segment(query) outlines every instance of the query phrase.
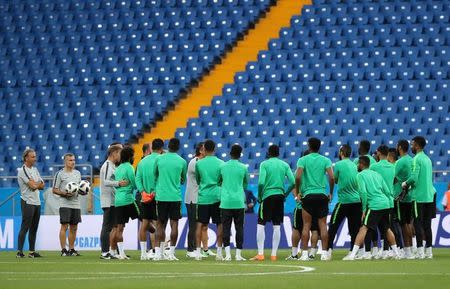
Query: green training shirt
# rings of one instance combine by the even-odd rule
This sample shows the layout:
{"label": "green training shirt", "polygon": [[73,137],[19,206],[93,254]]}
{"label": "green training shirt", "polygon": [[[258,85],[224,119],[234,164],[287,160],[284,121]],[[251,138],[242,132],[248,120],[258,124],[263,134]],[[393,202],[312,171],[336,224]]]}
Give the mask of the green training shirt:
{"label": "green training shirt", "polygon": [[197,161],[195,170],[197,183],[199,184],[198,204],[203,205],[208,204],[212,204],[220,202],[220,188],[218,185],[219,176],[221,167],[224,163],[224,162],[215,156],[207,156],[202,159]]}
{"label": "green training shirt", "polygon": [[357,167],[351,160],[347,158],[337,162],[334,168],[334,174],[335,180],[338,185],[338,202],[344,204],[357,203],[361,202],[359,193],[357,189],[358,186],[356,178],[357,174]]}
{"label": "green training shirt", "polygon": [[155,191],[155,176],[154,171],[156,159],[161,155],[157,153],[151,153],[151,154],[142,159],[139,163],[137,167],[136,178],[136,185],[139,192],[144,192],[150,193]]}
{"label": "green training shirt", "polygon": [[360,172],[359,172],[357,176],[358,190],[361,196],[363,212],[369,209],[374,210],[378,210],[389,209],[391,205],[390,202],[390,193],[389,189],[380,174],[370,169],[366,169]]}
{"label": "green training shirt", "polygon": [[412,187],[410,192],[412,196],[412,200],[421,203],[428,203],[433,202],[433,199],[435,191],[433,184],[432,177],[432,163],[429,157],[422,151],[416,154],[412,162],[412,168],[410,176],[406,182]]}
{"label": "green training shirt", "polygon": [[243,209],[246,207],[245,202],[246,201],[244,189],[247,188],[248,180],[248,170],[246,166],[242,163],[237,160],[230,160],[221,166],[219,178],[219,183],[221,187],[220,204],[220,208],[225,209]]}
{"label": "green training shirt", "polygon": [[155,182],[156,194],[155,198],[157,201],[172,202],[182,201],[181,194],[181,185],[185,182],[187,170],[187,162],[177,154],[172,152],[168,152],[157,157],[155,163]]}
{"label": "green training shirt", "polygon": [[[277,194],[285,195],[289,194],[292,190],[295,184],[295,179],[290,167],[287,163],[275,157],[272,157],[262,162],[259,169],[258,190],[258,198],[261,202],[268,197],[274,195],[279,195]],[[285,190],[285,183],[286,177],[288,182],[288,186]]]}
{"label": "green training shirt", "polygon": [[323,194],[327,196],[329,195],[326,191],[327,179],[325,173],[327,169],[331,168],[331,160],[317,153],[312,153],[300,158],[297,163],[297,168],[303,168],[303,173],[301,179],[301,188],[302,198],[310,194]]}
{"label": "green training shirt", "polygon": [[[406,181],[410,176],[411,174],[412,160],[413,160],[411,156],[406,154],[398,159],[396,162],[395,167],[395,177],[397,181],[394,185],[394,195],[395,197],[399,196],[402,190],[402,183]],[[411,192],[408,192],[408,193],[402,202],[410,202],[412,201],[412,197]]]}
{"label": "green training shirt", "polygon": [[394,164],[391,163],[386,160],[380,160],[379,162],[374,164],[370,166],[370,169],[379,173],[382,177],[384,181],[385,181],[390,193],[390,197],[391,207],[392,209],[394,206],[394,195],[393,186],[395,175],[395,168]]}
{"label": "green training shirt", "polygon": [[[364,155],[368,157],[370,161],[370,165],[372,165],[376,163],[376,161],[370,154],[366,154],[368,155]],[[359,157],[355,158],[353,162],[354,162],[355,165],[358,165],[359,159]]]}
{"label": "green training shirt", "polygon": [[125,206],[134,203],[135,199],[134,195],[134,191],[136,188],[135,178],[135,174],[133,166],[129,162],[123,163],[119,165],[116,169],[114,173],[114,178],[116,181],[127,180],[129,185],[121,187],[117,187],[115,191],[115,207]]}

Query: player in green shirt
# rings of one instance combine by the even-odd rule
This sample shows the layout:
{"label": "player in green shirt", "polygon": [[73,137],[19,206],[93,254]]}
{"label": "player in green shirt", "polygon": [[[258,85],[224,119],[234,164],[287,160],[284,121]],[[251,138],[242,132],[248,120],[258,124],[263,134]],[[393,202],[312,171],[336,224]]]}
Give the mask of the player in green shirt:
{"label": "player in green shirt", "polygon": [[[418,259],[422,259],[427,258],[432,259],[432,231],[431,224],[432,220],[435,216],[436,205],[434,200],[435,190],[433,186],[432,173],[432,163],[429,157],[423,151],[426,144],[425,138],[421,136],[417,136],[412,139],[411,147],[415,157],[413,158],[411,174],[407,180],[401,184],[403,188],[410,187],[410,192],[412,197],[413,205],[414,224],[416,233],[417,247],[418,247],[417,256]],[[422,236],[425,236],[426,246],[426,251],[423,247],[423,240]]]}
{"label": "player in green shirt", "polygon": [[[294,178],[291,169],[287,163],[279,159],[279,147],[276,145],[271,145],[268,150],[268,159],[262,162],[259,169],[258,192],[258,201],[260,204],[258,216],[257,233],[257,238],[258,254],[250,259],[257,261],[264,261],[264,255],[265,227],[266,222],[272,222],[273,228],[271,260],[276,260],[278,247],[281,237],[280,225],[283,221],[284,215],[284,201],[286,196],[292,191],[294,184]],[[285,190],[285,181],[287,177],[288,182],[288,186]]]}
{"label": "player in green shirt", "polygon": [[[413,230],[412,219],[412,201],[411,194],[407,193],[405,196],[401,196],[402,190],[401,184],[410,177],[412,164],[412,157],[408,154],[409,144],[407,140],[400,140],[397,144],[397,150],[400,158],[396,162],[395,167],[394,194],[397,199],[398,210],[397,217],[402,228],[405,258],[408,259],[414,259],[415,257],[412,253],[412,235]],[[403,197],[402,200],[398,198]]]}
{"label": "player in green shirt", "polygon": [[361,196],[363,212],[363,226],[361,227],[355,240],[355,244],[352,249],[352,252],[342,259],[348,261],[355,260],[356,255],[363,244],[366,234],[374,232],[379,228],[385,233],[387,241],[389,242],[394,253],[394,258],[398,259],[398,248],[397,248],[394,235],[389,227],[390,197],[390,191],[380,174],[372,170],[368,169],[370,165],[370,159],[365,156],[360,156],[358,163],[358,173],[357,178],[358,190]]}
{"label": "player in green shirt", "polygon": [[[331,160],[319,154],[321,142],[318,138],[310,138],[308,141],[309,154],[299,159],[297,163],[296,181],[295,188],[295,199],[302,202],[302,216],[303,220],[302,241],[302,254],[300,260],[305,261],[309,260],[308,250],[308,246],[310,235],[311,224],[313,219],[318,219],[318,225],[324,252],[320,259],[325,261],[330,259],[328,252],[328,235],[326,219],[328,214],[328,202],[332,199],[332,195],[334,187],[334,177],[333,170],[331,166]],[[326,191],[327,180],[325,174],[328,174],[329,192],[328,195]]]}
{"label": "player in green shirt", "polygon": [[[388,162],[387,158],[389,149],[386,145],[380,145],[376,151],[376,156],[379,161],[375,163],[370,165],[370,169],[380,174],[385,182],[389,190],[389,198],[390,206],[391,210],[389,219],[391,227],[391,224],[394,206],[394,200],[393,187],[395,171],[395,168],[393,164]],[[379,229],[381,236],[381,242],[383,246],[379,253],[375,257],[376,259],[380,258],[387,259],[389,251],[389,246],[385,240],[385,236],[380,228]],[[367,241],[366,246],[366,252],[369,248],[367,245],[371,243]],[[376,242],[376,239],[372,240]]]}
{"label": "player in green shirt", "polygon": [[202,258],[201,251],[201,241],[202,233],[208,226],[211,218],[213,223],[217,225],[217,249],[216,260],[220,261],[223,260],[222,251],[222,245],[223,228],[220,215],[220,188],[218,184],[219,179],[220,169],[224,163],[224,162],[215,156],[215,143],[211,140],[205,140],[203,147],[205,157],[202,159],[197,161],[195,169],[196,180],[199,185],[199,189],[197,207],[196,254],[195,260],[199,260]]}
{"label": "player in green shirt", "polygon": [[[301,236],[303,228],[302,209],[302,203],[297,201],[296,206],[293,213],[291,242],[292,242],[291,254],[285,260],[297,260],[299,259],[298,255]],[[319,237],[317,219],[313,219],[311,227],[311,248],[315,250],[314,254],[309,255],[310,259],[314,259],[318,248],[318,243]],[[309,151],[307,150],[302,153],[302,157],[308,155]]]}
{"label": "player in green shirt", "polygon": [[241,251],[243,248],[244,226],[244,220],[246,204],[245,203],[245,194],[244,189],[247,189],[248,179],[248,169],[243,163],[239,162],[242,151],[242,147],[236,144],[231,147],[230,155],[231,159],[221,166],[219,177],[219,183],[221,187],[221,200],[220,204],[223,228],[223,243],[226,255],[224,261],[231,261],[230,243],[231,231],[231,225],[234,221],[236,233],[236,261],[246,261],[241,255]]}
{"label": "player in green shirt", "polygon": [[329,235],[328,246],[330,255],[332,254],[333,242],[338,229],[346,217],[348,220],[348,228],[351,238],[351,248],[353,248],[355,239],[361,225],[362,207],[359,193],[357,189],[357,182],[356,178],[357,174],[357,167],[349,158],[351,155],[351,147],[347,144],[343,144],[339,150],[339,157],[340,161],[335,164],[334,173],[335,183],[338,184],[338,201],[331,216],[328,233]]}
{"label": "player in green shirt", "polygon": [[386,145],[380,145],[377,149],[376,153],[379,161],[375,163],[370,165],[370,169],[379,173],[383,178],[389,190],[390,194],[389,193],[390,207],[394,209],[394,197],[393,188],[395,173],[395,169],[394,165],[387,160],[389,149]]}
{"label": "player in green shirt", "polygon": [[[141,195],[141,215],[142,223],[139,230],[139,235],[141,251],[141,260],[146,260],[154,258],[154,254],[147,254],[146,247],[147,249],[147,231],[153,232],[156,225],[157,216],[156,207],[156,201],[154,200],[155,194],[155,183],[154,170],[156,159],[163,153],[164,143],[162,139],[157,138],[153,140],[151,145],[152,153],[146,156],[138,163],[136,175],[136,184],[138,191]],[[153,234],[151,234],[151,240],[154,249],[156,246],[156,241]]]}
{"label": "player in green shirt", "polygon": [[[371,146],[370,141],[366,140],[361,140],[359,144],[358,151],[359,156],[363,156],[367,156],[370,160],[370,165],[371,165],[377,162],[376,161],[370,154],[370,148]],[[358,163],[359,157],[355,158],[357,159],[354,159],[354,164],[357,165],[358,165]]]}
{"label": "player in green shirt", "polygon": [[181,217],[181,185],[186,181],[187,166],[187,162],[177,154],[180,147],[180,141],[176,137],[169,140],[168,149],[170,150],[156,158],[154,166],[155,190],[155,195],[157,211],[157,221],[156,240],[155,255],[154,260],[158,261],[163,259],[163,255],[165,239],[165,229],[170,218],[171,235],[170,233],[170,250],[167,259],[171,261],[177,261],[175,254],[175,249],[178,238],[178,222]]}
{"label": "player in green shirt", "polygon": [[136,188],[135,177],[135,173],[132,164],[134,161],[134,152],[133,148],[129,146],[125,146],[121,152],[121,164],[116,169],[114,175],[114,180],[124,180],[128,182],[128,185],[116,188],[115,195],[115,209],[117,226],[115,242],[117,242],[117,247],[119,251],[118,259],[129,259],[124,251],[123,238],[123,233],[126,223],[131,219],[137,219],[140,213],[134,197],[133,193]]}

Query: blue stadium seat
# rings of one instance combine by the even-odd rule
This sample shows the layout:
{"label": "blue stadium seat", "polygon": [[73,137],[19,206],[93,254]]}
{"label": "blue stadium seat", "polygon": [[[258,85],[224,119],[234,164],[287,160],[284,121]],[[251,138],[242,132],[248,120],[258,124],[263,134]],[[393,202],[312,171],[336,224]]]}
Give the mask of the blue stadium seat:
{"label": "blue stadium seat", "polygon": [[[271,4],[267,1],[244,0],[240,1],[174,1],[88,1],[72,0],[40,3],[17,3],[12,11],[7,8],[12,2],[0,3],[0,16],[5,34],[0,35],[0,95],[9,90],[0,112],[0,117],[12,125],[42,123],[42,127],[25,126],[15,130],[4,130],[0,136],[8,144],[18,143],[10,154],[15,156],[15,162],[7,166],[0,163],[4,174],[15,174],[15,167],[20,164],[20,151],[25,143],[46,147],[49,155],[44,161],[44,174],[48,174],[48,165],[61,161],[57,158],[67,149],[73,149],[79,156],[79,161],[89,162],[98,167],[103,158],[101,151],[114,139],[125,142],[147,124],[152,123],[159,117],[202,75],[211,68],[213,63],[246,31]],[[63,143],[81,132],[80,144]],[[36,100],[39,111],[24,105]],[[47,130],[52,130],[58,137],[50,138]],[[21,18],[17,18],[14,11],[20,11]],[[242,90],[253,89],[245,84]],[[106,104],[103,99],[110,99]],[[2,137],[11,134],[7,139]]]}

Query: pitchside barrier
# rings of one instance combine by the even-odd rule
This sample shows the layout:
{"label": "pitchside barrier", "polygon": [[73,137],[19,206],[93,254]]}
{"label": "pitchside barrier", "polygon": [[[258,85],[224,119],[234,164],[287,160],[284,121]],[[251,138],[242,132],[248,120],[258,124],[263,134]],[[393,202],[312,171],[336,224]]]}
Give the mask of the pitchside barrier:
{"label": "pitchside barrier", "polygon": [[[82,215],[82,221],[79,225],[75,246],[76,250],[93,250],[100,251],[100,233],[102,222],[102,215]],[[59,216],[50,215],[41,216],[37,237],[37,242],[36,246],[37,250],[60,250],[59,240],[58,236],[59,230]],[[0,219],[0,251],[11,250],[17,250],[17,237],[20,229],[21,217],[8,217],[2,216]],[[433,237],[433,246],[438,247],[450,247],[450,212],[438,212],[432,223]],[[257,214],[247,214],[245,220],[244,249],[253,249],[257,248],[256,237]],[[127,223],[124,234],[124,244],[126,249],[131,250],[139,250],[138,233],[139,224],[137,220]],[[280,248],[289,248],[291,245],[292,223],[291,215],[285,215],[283,223],[281,227],[281,239]],[[350,237],[349,237],[346,222],[341,227],[335,239],[335,248],[348,248],[350,244]],[[177,243],[177,248],[182,249],[187,247],[187,237],[188,227],[187,218],[183,217],[179,222],[179,237]],[[214,248],[216,241],[216,229],[214,225],[210,225],[209,233],[209,246]],[[266,229],[266,239],[265,248],[270,248],[272,239],[272,227],[269,223]],[[235,234],[234,226],[232,229],[231,246],[234,246]],[[28,245],[26,240],[24,250],[27,250]],[[170,230],[171,229],[167,228],[167,237]]]}

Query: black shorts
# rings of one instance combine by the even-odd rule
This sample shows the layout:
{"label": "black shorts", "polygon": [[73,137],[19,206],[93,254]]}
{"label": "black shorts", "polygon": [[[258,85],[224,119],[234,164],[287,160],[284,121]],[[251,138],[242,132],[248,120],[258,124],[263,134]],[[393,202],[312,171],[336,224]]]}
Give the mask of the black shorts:
{"label": "black shorts", "polygon": [[419,203],[415,201],[414,200],[412,204],[413,218],[416,220],[422,221],[427,220],[433,219],[436,215],[436,211],[435,204],[434,202],[426,203]]}
{"label": "black shorts", "polygon": [[116,220],[115,224],[119,224],[123,225],[127,223],[131,217],[133,220],[139,217],[140,213],[139,208],[135,202],[132,203],[124,206],[116,206],[115,209]]}
{"label": "black shorts", "polygon": [[156,201],[153,201],[149,203],[140,203],[140,213],[141,211],[140,219],[153,220],[157,220],[157,214],[156,205]]}
{"label": "black shorts", "polygon": [[396,209],[396,214],[400,225],[411,224],[412,224],[413,217],[412,212],[412,202],[399,202],[395,209]]}
{"label": "black shorts", "polygon": [[107,228],[109,226],[114,227],[117,225],[116,222],[117,220],[115,206],[110,206],[112,207],[106,207],[102,208],[103,212],[103,224],[106,224]]}
{"label": "black shorts", "polygon": [[221,224],[221,219],[220,202],[216,202],[218,203],[210,204],[198,204],[197,207],[197,211],[196,218],[197,222],[204,224],[209,224],[210,218],[212,221],[212,223],[217,224],[215,225]]}
{"label": "black shorts", "polygon": [[396,202],[394,199],[394,208],[392,210],[391,221],[394,222],[399,222],[401,217],[400,212],[400,201],[397,200]]}
{"label": "black shorts", "polygon": [[279,194],[275,195],[272,195],[263,200],[259,208],[258,219],[258,224],[264,225],[268,222],[272,222],[273,225],[279,225],[283,223],[284,213],[284,202],[285,198],[284,195]]}
{"label": "black shorts", "polygon": [[328,206],[329,200],[327,196],[323,194],[310,194],[302,198],[302,209],[304,210],[311,215],[313,219],[318,219],[322,218],[327,217],[328,213]]}
{"label": "black shorts", "polygon": [[76,209],[64,207],[59,208],[60,220],[60,224],[65,224],[76,225],[81,222],[81,211],[80,209]]}
{"label": "black shorts", "polygon": [[162,221],[160,222],[166,223],[169,219],[174,221],[177,220],[181,219],[181,201],[176,201],[172,202],[168,201],[167,202],[163,201],[157,201],[156,204],[157,216],[157,220]]}
{"label": "black shorts", "polygon": [[[295,208],[293,215],[293,229],[297,230],[300,232],[302,232],[303,226],[302,209]],[[310,231],[317,231],[319,230],[318,223],[318,218],[317,220],[316,218],[312,220],[311,228]]]}
{"label": "black shorts", "polygon": [[377,228],[382,232],[380,233],[384,233],[389,229],[390,225],[390,214],[391,210],[390,208],[388,209],[378,210],[374,210],[368,209],[366,212],[365,217],[363,221],[363,225],[376,232]]}

